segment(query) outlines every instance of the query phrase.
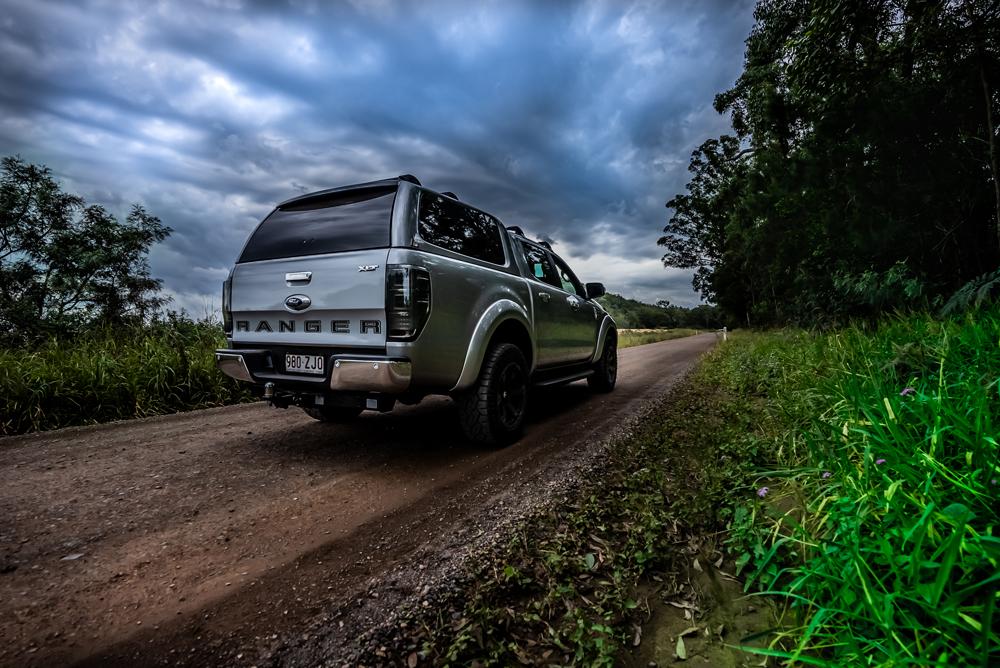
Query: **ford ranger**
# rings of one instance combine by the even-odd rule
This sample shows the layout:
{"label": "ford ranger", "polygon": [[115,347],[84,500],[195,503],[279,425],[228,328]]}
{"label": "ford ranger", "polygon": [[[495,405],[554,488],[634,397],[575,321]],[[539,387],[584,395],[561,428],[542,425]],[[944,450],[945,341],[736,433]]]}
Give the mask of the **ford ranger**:
{"label": "ford ranger", "polygon": [[586,378],[593,391],[608,392],[615,387],[617,371],[617,331],[614,321],[595,299],[606,291],[601,283],[582,283],[547,243],[529,240],[518,227],[504,227],[497,218],[448,194],[424,188],[415,177],[406,176],[314,192],[280,203],[252,232],[223,286],[223,320],[229,347],[215,351],[217,366],[231,377],[254,385],[276,407],[300,406],[311,418],[336,423],[356,418],[363,410],[389,411],[398,402],[413,403],[430,394],[450,395],[456,401],[464,433],[472,440],[503,445],[522,433],[530,387],[565,383]]}

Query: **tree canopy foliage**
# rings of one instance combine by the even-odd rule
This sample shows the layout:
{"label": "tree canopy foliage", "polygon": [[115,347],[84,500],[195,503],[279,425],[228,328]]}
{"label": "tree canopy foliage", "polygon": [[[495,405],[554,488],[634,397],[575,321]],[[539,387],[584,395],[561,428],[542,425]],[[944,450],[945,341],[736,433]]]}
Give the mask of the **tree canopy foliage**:
{"label": "tree canopy foliage", "polygon": [[996,269],[1000,263],[1000,187],[998,183],[997,90],[1000,85],[1000,3],[995,0],[759,0],[747,45],[743,72],[733,87],[715,97],[718,112],[731,113],[735,135],[706,140],[693,154],[687,191],[666,203],[674,211],[660,240],[665,265],[695,269],[694,287],[733,317],[752,324],[835,321],[848,317],[871,317],[891,307],[938,305],[966,282]]}
{"label": "tree canopy foliage", "polygon": [[0,164],[0,326],[11,343],[25,342],[41,336],[73,332],[94,324],[112,324],[143,319],[168,301],[160,292],[161,281],[151,278],[147,257],[151,245],[167,237],[171,230],[136,204],[123,222],[98,205],[87,205],[81,197],[63,192],[48,168],[28,164],[17,157],[5,157]]}

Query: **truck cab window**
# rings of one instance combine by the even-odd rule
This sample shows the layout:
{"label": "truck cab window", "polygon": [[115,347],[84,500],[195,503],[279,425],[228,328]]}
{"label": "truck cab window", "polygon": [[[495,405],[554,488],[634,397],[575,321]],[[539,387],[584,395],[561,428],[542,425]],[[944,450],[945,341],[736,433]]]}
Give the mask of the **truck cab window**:
{"label": "truck cab window", "polygon": [[553,255],[553,259],[556,265],[559,281],[559,285],[564,291],[578,296],[585,297],[585,290],[580,282],[562,259],[557,256]]}
{"label": "truck cab window", "polygon": [[499,223],[495,218],[446,197],[430,193],[423,193],[420,199],[419,214],[419,235],[423,240],[450,251],[497,265],[505,265],[505,259]]}
{"label": "truck cab window", "polygon": [[523,252],[529,270],[534,278],[539,281],[546,283],[555,287],[560,287],[560,281],[546,251],[540,247],[534,245],[521,240],[519,240],[519,245]]}

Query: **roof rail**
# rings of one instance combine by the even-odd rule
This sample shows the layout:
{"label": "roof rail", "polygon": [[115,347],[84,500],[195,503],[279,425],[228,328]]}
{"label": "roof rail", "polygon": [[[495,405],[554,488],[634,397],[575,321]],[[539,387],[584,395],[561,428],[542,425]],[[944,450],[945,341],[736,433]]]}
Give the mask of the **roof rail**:
{"label": "roof rail", "polygon": [[439,193],[444,196],[449,197],[455,200],[459,200],[458,196],[454,193],[450,191],[446,191],[446,192]]}
{"label": "roof rail", "polygon": [[402,181],[406,181],[420,186],[422,185],[418,179],[414,176],[409,174],[403,174],[397,178]]}
{"label": "roof rail", "polygon": [[510,232],[514,234],[518,235],[522,237],[526,237],[523,231],[519,226],[507,226],[506,229]]}

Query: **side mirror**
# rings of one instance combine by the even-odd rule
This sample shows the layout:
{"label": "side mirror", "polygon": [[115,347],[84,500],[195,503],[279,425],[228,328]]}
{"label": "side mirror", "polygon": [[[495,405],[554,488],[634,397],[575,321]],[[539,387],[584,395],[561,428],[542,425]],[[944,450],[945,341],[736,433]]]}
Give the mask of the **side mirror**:
{"label": "side mirror", "polygon": [[601,283],[598,283],[587,283],[585,287],[586,289],[588,299],[593,299],[602,296],[606,294],[605,286]]}

